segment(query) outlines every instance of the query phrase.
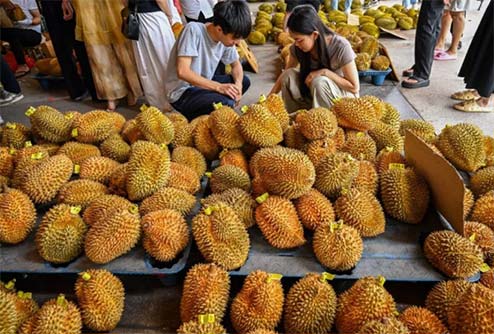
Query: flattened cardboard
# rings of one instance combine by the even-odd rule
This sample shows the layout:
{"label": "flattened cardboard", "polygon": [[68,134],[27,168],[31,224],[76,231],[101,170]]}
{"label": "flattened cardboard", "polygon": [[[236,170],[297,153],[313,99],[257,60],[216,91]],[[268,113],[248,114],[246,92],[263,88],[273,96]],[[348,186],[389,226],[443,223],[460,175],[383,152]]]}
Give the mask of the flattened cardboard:
{"label": "flattened cardboard", "polygon": [[434,204],[436,208],[442,215],[460,235],[464,235],[463,201],[465,188],[462,180],[456,169],[444,158],[437,154],[424,142],[412,133],[407,130],[405,138],[405,157],[407,162],[414,167],[426,180],[429,186]]}
{"label": "flattened cardboard", "polygon": [[237,46],[237,48],[241,49],[245,55],[245,57],[248,63],[254,72],[254,73],[258,73],[259,71],[259,66],[256,58],[246,42],[243,39]]}
{"label": "flattened cardboard", "polygon": [[386,29],[382,27],[379,27],[381,31],[389,34],[393,36],[404,40],[408,40],[408,37],[405,36],[399,33],[400,29],[390,30],[391,29]]}

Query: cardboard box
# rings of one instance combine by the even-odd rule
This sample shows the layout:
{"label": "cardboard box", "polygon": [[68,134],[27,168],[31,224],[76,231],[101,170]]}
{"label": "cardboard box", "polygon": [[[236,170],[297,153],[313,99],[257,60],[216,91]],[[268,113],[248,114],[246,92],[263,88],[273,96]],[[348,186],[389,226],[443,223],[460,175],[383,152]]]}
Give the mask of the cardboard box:
{"label": "cardboard box", "polygon": [[426,180],[429,185],[433,202],[437,210],[449,223],[457,233],[464,236],[464,204],[463,206],[464,199],[465,187],[462,179],[455,167],[444,158],[436,153],[424,142],[408,130],[405,137],[405,157],[408,163],[414,167]]}

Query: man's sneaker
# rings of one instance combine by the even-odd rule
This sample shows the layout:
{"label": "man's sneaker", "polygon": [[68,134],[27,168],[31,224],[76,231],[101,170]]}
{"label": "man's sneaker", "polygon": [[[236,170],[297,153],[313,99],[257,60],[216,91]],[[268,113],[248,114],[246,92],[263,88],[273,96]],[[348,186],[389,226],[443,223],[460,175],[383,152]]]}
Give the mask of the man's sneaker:
{"label": "man's sneaker", "polygon": [[0,116],[0,124],[1,126],[4,122],[3,118]]}
{"label": "man's sneaker", "polygon": [[0,106],[6,106],[17,102],[24,98],[23,94],[22,93],[14,94],[16,93],[11,93],[7,91],[3,90],[4,91],[0,92]]}

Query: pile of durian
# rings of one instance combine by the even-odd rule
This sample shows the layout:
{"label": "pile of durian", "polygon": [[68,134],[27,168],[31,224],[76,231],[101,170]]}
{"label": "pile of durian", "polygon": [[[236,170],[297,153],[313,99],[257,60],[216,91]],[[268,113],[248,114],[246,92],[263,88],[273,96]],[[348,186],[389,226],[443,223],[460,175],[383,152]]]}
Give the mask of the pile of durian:
{"label": "pile of durian", "polygon": [[[377,39],[380,35],[380,27],[391,30],[398,29],[406,30],[415,29],[417,24],[419,11],[415,9],[405,9],[402,5],[396,4],[390,7],[384,5],[380,6],[376,9],[370,8],[364,12],[362,9],[362,4],[360,0],[353,0],[351,7],[351,13],[359,17],[359,25],[349,25],[347,16],[344,11],[344,0],[340,0],[337,11],[332,9],[330,0],[325,0],[319,9],[318,14],[322,21],[330,28],[345,37],[347,37],[360,31],[372,36]],[[270,38],[277,43],[277,35],[283,31],[287,4],[281,0],[274,4],[264,3],[259,5],[254,25],[251,33],[248,38],[250,44],[258,45],[265,44]]]}
{"label": "pile of durian", "polygon": [[[256,225],[270,246],[280,249],[291,249],[307,244],[306,231],[313,233],[312,246],[316,259],[329,270],[336,272],[349,270],[356,266],[363,253],[363,239],[385,233],[386,215],[404,223],[415,224],[421,223],[430,203],[430,193],[427,183],[402,156],[404,131],[413,132],[459,168],[473,172],[471,185],[473,192],[465,191],[465,218],[470,219],[465,236],[446,231],[435,232],[428,237],[424,246],[425,255],[436,268],[451,277],[467,277],[479,271],[494,251],[494,152],[491,137],[485,136],[475,125],[461,124],[446,127],[437,137],[433,125],[421,120],[400,120],[399,113],[392,105],[372,96],[340,99],[331,109],[315,108],[288,115],[280,96],[271,95],[250,106],[243,106],[241,115],[228,106],[217,105],[211,114],[198,117],[190,122],[177,112],[164,114],[155,107],[144,107],[136,118],[126,121],[119,113],[96,110],[83,114],[75,112],[64,113],[47,106],[28,109],[31,130],[20,123],[7,123],[1,130],[0,167],[0,242],[14,244],[22,242],[34,228],[37,214],[35,205],[48,207],[35,233],[36,248],[41,258],[52,263],[68,263],[84,253],[94,263],[105,264],[128,252],[141,241],[145,251],[158,261],[168,262],[180,255],[191,239],[189,230],[205,260],[219,265],[228,270],[238,269],[247,261],[250,245],[248,229]],[[195,195],[201,188],[200,177],[208,175],[211,195],[201,199],[202,209],[193,217],[189,216],[196,203]],[[215,166],[208,171],[208,161]]]}
{"label": "pile of durian", "polygon": [[[19,123],[8,123],[0,130],[0,243],[17,244],[26,239],[35,226],[37,215],[41,215],[34,237],[37,252],[44,261],[58,264],[69,263],[84,253],[93,263],[104,264],[128,252],[141,241],[145,251],[158,261],[168,262],[177,257],[189,243],[190,235],[186,217],[197,203],[195,195],[200,189],[200,179],[207,167],[205,158],[197,149],[185,146],[192,143],[191,126],[181,114],[164,115],[158,108],[145,107],[136,118],[128,121],[118,113],[96,110],[83,114],[76,112],[63,113],[49,106],[41,106],[27,110],[31,128]],[[169,144],[175,148],[170,152]]]}
{"label": "pile of durian", "polygon": [[62,294],[55,298],[48,300],[40,307],[29,292],[16,291],[13,280],[5,284],[0,281],[0,329],[0,333],[5,334],[80,334],[83,326],[94,331],[110,331],[115,329],[121,318],[124,308],[125,293],[123,284],[118,277],[103,269],[90,269],[79,274],[74,287],[77,303],[69,300]]}
{"label": "pile of durian", "polygon": [[235,297],[230,298],[230,279],[227,271],[214,264],[197,264],[188,271],[184,284],[180,308],[180,317],[182,324],[176,333],[181,334],[222,334],[227,332],[222,324],[229,308],[229,318],[235,333],[246,334],[276,334],[275,330],[284,330],[283,333],[303,333],[308,334],[331,333],[333,329],[342,334],[464,334],[468,333],[483,334],[491,334],[494,330],[494,274],[492,270],[484,274],[479,284],[460,279],[440,282],[431,289],[425,301],[425,307],[410,306],[399,313],[393,297],[384,287],[385,281],[384,277],[365,277],[358,280],[349,289],[338,296],[329,281],[334,277],[329,273],[308,273],[285,291],[281,281],[282,275],[257,270],[250,273],[245,279],[242,287]]}
{"label": "pile of durian", "polygon": [[253,28],[247,39],[250,44],[257,45],[265,44],[267,40],[271,38],[274,39],[279,33],[283,31],[287,4],[283,1],[278,1],[273,5],[266,3],[260,5],[258,10]]}

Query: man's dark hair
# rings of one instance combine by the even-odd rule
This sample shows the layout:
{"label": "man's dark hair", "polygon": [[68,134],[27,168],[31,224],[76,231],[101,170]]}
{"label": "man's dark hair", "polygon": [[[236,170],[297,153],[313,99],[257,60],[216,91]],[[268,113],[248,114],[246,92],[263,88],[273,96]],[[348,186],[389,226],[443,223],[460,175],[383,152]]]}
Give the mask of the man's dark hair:
{"label": "man's dark hair", "polygon": [[224,34],[232,33],[234,38],[247,38],[247,37],[251,31],[252,24],[250,12],[248,6],[245,1],[239,0],[225,0],[227,1],[218,2],[214,7],[213,24],[222,28]]}
{"label": "man's dark hair", "polygon": [[316,11],[318,11],[321,4],[321,0],[286,0],[287,8],[287,12],[291,12],[293,9],[294,8],[299,5],[309,5],[313,6]]}

